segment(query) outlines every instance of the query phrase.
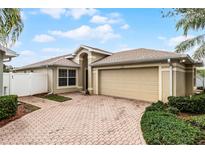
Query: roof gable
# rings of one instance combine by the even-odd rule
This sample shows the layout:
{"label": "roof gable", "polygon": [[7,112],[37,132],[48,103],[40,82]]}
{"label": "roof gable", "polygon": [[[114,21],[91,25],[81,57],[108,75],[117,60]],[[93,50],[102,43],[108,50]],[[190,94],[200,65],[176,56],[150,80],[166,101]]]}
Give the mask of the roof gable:
{"label": "roof gable", "polygon": [[88,46],[84,45],[80,45],[82,46],[78,47],[72,55],[74,56],[77,55],[77,54],[80,50],[85,49],[89,51],[89,52],[93,52],[106,55],[112,55],[112,53],[101,49]]}

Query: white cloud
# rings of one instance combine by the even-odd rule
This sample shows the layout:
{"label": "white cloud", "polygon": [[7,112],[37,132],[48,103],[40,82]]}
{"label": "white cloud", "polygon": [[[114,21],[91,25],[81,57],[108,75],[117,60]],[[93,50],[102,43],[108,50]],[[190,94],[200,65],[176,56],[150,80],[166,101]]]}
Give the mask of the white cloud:
{"label": "white cloud", "polygon": [[97,38],[102,43],[106,42],[108,40],[118,38],[120,37],[120,35],[115,33],[112,28],[109,24],[103,24],[105,25],[98,26],[94,28],[87,25],[83,25],[78,28],[63,32],[64,31],[50,31],[50,34],[53,35],[61,37],[64,37],[76,40],[92,39],[96,40]]}
{"label": "white cloud", "polygon": [[125,24],[120,27],[120,28],[125,30],[129,29],[130,26],[127,24]]}
{"label": "white cloud", "polygon": [[109,18],[98,15],[96,15],[92,17],[90,21],[90,22],[95,23],[106,23],[108,19]]}
{"label": "white cloud", "polygon": [[190,35],[186,36],[182,35],[173,37],[168,38],[163,36],[160,36],[156,37],[160,40],[164,41],[166,45],[168,45],[170,47],[174,47],[180,43],[188,39],[190,39],[194,37],[195,36]]}
{"label": "white cloud", "polygon": [[22,11],[21,10],[20,15],[22,19],[22,20],[26,20],[27,17],[26,16],[24,12]]}
{"label": "white cloud", "polygon": [[13,44],[11,40],[8,44],[8,47],[11,48],[17,48],[22,45],[22,42],[21,41],[17,41]]}
{"label": "white cloud", "polygon": [[43,48],[42,51],[46,53],[68,53],[68,49],[58,48]]}
{"label": "white cloud", "polygon": [[45,34],[42,34],[34,36],[33,41],[42,43],[51,42],[55,41],[55,38],[49,35]]}
{"label": "white cloud", "polygon": [[62,15],[64,15],[66,13],[66,9],[58,8],[55,9],[51,8],[53,9],[49,8],[43,8],[45,9],[40,9],[40,12],[48,15],[55,19],[60,19]]}
{"label": "white cloud", "polygon": [[119,17],[121,16],[110,16],[108,17],[99,15],[95,15],[91,18],[90,22],[92,23],[103,24],[111,24],[118,23],[123,20]]}
{"label": "white cloud", "polygon": [[130,48],[127,44],[123,44],[121,45],[120,45],[118,49],[115,51],[120,51],[131,50],[133,48]]}
{"label": "white cloud", "polygon": [[87,16],[85,15],[90,16],[91,16],[97,13],[97,10],[92,8],[77,8],[79,9],[75,8],[77,9],[68,9],[66,13],[66,15],[71,16],[75,19],[79,19],[83,16]]}
{"label": "white cloud", "polygon": [[[59,19],[63,16],[70,16],[75,19],[79,19],[83,16],[92,16],[98,12],[96,9],[90,8],[79,8],[71,9],[55,8],[57,9],[51,8],[43,8],[45,9],[40,9],[40,12],[44,14],[46,14],[50,16],[55,19]],[[36,14],[36,12],[32,13],[35,14]]]}
{"label": "white cloud", "polygon": [[20,53],[20,56],[23,56],[26,57],[24,56],[29,57],[36,55],[35,54],[33,51],[29,50],[22,50],[24,51],[20,51],[19,55]]}
{"label": "white cloud", "polygon": [[18,47],[22,45],[22,42],[20,41],[16,41],[14,45],[14,47],[18,48]]}
{"label": "white cloud", "polygon": [[182,35],[181,36],[177,36],[175,37],[169,38],[168,43],[169,46],[176,46],[177,45],[183,41],[184,41],[188,39],[192,38],[194,37],[190,35],[186,36]]}

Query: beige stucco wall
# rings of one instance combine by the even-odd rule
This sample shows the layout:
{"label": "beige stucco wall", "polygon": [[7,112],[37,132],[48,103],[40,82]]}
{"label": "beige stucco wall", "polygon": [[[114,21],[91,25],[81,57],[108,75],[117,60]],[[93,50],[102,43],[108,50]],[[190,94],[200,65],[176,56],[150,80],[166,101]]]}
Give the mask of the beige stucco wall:
{"label": "beige stucco wall", "polygon": [[[100,59],[101,59],[107,55],[102,54],[89,51],[86,49],[82,49],[78,51],[75,56],[73,60],[75,62],[79,64],[83,64],[82,60],[83,60],[81,55],[85,53],[88,55],[88,82],[88,89],[91,94],[93,94],[93,76],[92,67],[90,65],[91,63]],[[84,77],[83,73],[84,69],[83,71],[81,67],[79,70],[79,86],[82,90],[83,88],[83,75]]]}
{"label": "beige stucco wall", "polygon": [[176,79],[176,92],[175,96],[185,96],[186,94],[186,76],[184,75],[186,75],[184,71],[175,71],[176,76],[175,81]]}
{"label": "beige stucco wall", "polygon": [[[80,90],[78,87],[78,68],[66,67],[57,67],[53,68],[53,93],[62,93],[71,92],[75,92]],[[58,68],[74,69],[77,71],[76,74],[77,75],[76,78],[76,86],[62,87],[58,87]]]}
{"label": "beige stucco wall", "polygon": [[162,90],[162,98],[161,96],[162,100],[162,101],[166,102],[167,101],[167,97],[170,96],[170,81],[169,77],[170,79],[169,71],[163,71],[161,72],[162,76],[162,82],[161,80],[162,83],[161,84],[162,88],[161,86]]}
{"label": "beige stucco wall", "polygon": [[186,80],[186,95],[188,95],[188,96],[193,94],[194,80],[194,67],[192,67],[188,66],[186,69],[186,78],[185,76]]}

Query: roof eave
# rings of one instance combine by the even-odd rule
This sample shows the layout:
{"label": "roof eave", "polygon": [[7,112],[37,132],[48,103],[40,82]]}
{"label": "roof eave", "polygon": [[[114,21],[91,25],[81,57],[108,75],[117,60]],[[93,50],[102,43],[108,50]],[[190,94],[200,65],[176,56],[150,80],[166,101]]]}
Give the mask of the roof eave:
{"label": "roof eave", "polygon": [[50,64],[48,65],[44,65],[31,67],[21,68],[14,69],[14,70],[19,71],[29,69],[41,68],[48,67],[56,66],[57,67],[73,67],[78,68],[81,66],[68,65],[70,66],[66,65],[62,65],[54,64]]}
{"label": "roof eave", "polygon": [[184,58],[188,58],[194,65],[194,61],[191,59],[190,59],[186,56],[182,56],[180,57],[169,57],[171,58],[167,57],[162,59],[162,58],[155,59],[141,60],[136,61],[136,60],[129,61],[117,62],[111,63],[97,64],[91,64],[91,66],[96,67],[106,66],[113,65],[128,64],[134,64],[143,63],[158,62],[163,61],[167,61],[167,59],[171,59],[174,60]]}

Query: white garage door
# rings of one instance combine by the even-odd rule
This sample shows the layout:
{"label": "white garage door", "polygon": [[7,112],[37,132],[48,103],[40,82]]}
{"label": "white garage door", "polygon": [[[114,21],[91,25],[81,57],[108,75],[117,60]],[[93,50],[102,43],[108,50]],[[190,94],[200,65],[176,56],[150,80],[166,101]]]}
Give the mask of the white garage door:
{"label": "white garage door", "polygon": [[150,101],[154,101],[158,100],[159,96],[158,83],[158,69],[157,67],[154,67],[150,68],[143,68],[125,69],[105,70],[101,70],[99,76],[99,92],[100,94],[113,96],[129,98],[134,99]]}

